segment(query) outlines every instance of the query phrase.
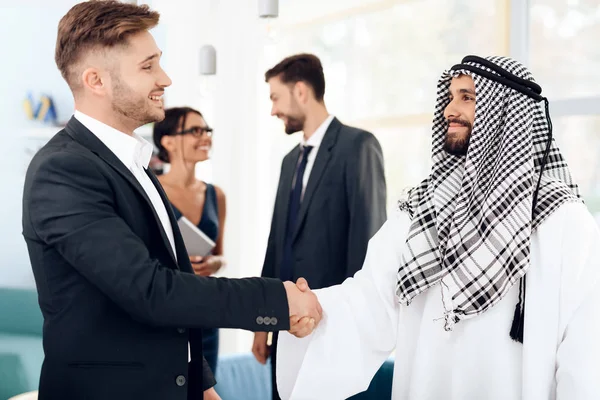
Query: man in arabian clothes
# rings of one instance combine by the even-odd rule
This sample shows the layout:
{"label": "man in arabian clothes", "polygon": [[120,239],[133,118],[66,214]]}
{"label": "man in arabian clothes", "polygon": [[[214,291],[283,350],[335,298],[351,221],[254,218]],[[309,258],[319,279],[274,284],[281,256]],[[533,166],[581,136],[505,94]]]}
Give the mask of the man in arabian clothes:
{"label": "man in arabian clothes", "polygon": [[[312,334],[300,339],[287,333],[280,335],[277,370],[279,391],[283,399],[343,399],[365,390],[380,366],[396,350],[392,399],[423,400],[600,399],[600,233],[571,178],[569,169],[553,139],[547,102],[528,70],[521,64],[509,58],[469,56],[443,74],[439,81],[433,125],[432,173],[401,201],[397,210],[370,241],[363,269],[340,285],[315,291],[323,308],[324,318]],[[298,337],[308,333],[308,328],[295,330]]]}

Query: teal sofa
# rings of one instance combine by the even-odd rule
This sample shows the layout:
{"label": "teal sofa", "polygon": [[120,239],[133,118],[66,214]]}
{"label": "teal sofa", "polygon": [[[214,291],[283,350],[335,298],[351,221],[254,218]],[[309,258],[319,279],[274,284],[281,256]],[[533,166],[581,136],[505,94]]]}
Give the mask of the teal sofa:
{"label": "teal sofa", "polygon": [[43,320],[37,300],[37,294],[36,290],[26,289],[0,288],[0,400],[5,400],[15,395],[33,390],[37,390],[43,357],[42,340],[42,330]]}

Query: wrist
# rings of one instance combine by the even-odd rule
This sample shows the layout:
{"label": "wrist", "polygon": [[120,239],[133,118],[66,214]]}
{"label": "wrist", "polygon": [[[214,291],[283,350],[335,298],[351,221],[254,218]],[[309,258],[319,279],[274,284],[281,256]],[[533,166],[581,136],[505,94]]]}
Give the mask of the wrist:
{"label": "wrist", "polygon": [[293,306],[293,300],[292,302],[293,295],[297,289],[295,284],[293,282],[289,281],[285,281],[284,283],[283,281],[284,288],[286,292],[287,302],[288,300],[289,315],[292,316],[295,312],[296,311]]}

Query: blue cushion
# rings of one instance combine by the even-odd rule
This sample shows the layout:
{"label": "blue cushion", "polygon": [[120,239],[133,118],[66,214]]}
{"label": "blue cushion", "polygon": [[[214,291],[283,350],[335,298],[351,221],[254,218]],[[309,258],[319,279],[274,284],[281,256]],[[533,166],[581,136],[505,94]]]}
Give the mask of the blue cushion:
{"label": "blue cushion", "polygon": [[[244,353],[220,356],[216,374],[217,384],[215,389],[223,400],[236,400],[240,399],[251,400],[271,400],[271,394],[270,361],[265,365],[259,364],[251,353]],[[391,399],[394,363],[393,359],[388,359],[382,366],[376,374],[367,390],[350,398],[354,400],[378,400]]]}
{"label": "blue cushion", "polygon": [[223,400],[270,400],[272,391],[271,380],[271,367],[269,362],[265,365],[260,364],[251,353],[241,353],[243,354],[220,355],[215,376],[217,381],[215,389]]}

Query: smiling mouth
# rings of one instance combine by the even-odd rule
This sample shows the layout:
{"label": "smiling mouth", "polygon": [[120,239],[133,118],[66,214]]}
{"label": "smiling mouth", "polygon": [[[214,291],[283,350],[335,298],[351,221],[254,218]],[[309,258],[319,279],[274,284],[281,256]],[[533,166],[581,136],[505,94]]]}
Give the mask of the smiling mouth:
{"label": "smiling mouth", "polygon": [[163,102],[163,96],[162,94],[160,95],[151,95],[147,97],[153,102],[157,104],[162,106]]}
{"label": "smiling mouth", "polygon": [[449,132],[451,130],[467,129],[469,127],[459,124],[450,124],[448,127]]}

